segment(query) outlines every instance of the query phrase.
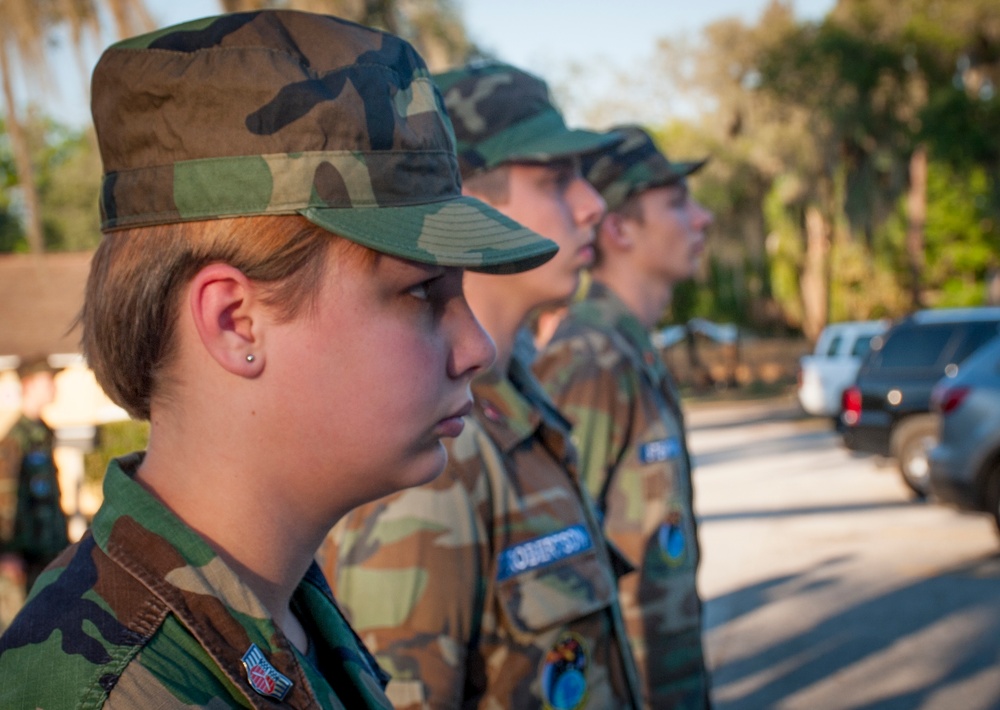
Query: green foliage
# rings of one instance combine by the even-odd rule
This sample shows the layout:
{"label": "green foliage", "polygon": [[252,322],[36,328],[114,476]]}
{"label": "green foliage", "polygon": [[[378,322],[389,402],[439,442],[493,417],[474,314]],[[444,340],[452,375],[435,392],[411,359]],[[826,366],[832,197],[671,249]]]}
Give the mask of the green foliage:
{"label": "green foliage", "polygon": [[12,152],[4,121],[0,118],[0,253],[15,251],[16,244],[24,244],[26,250],[26,243],[21,225],[16,213],[16,208],[12,199],[12,189],[17,183],[17,174],[14,164]]}
{"label": "green foliage", "polygon": [[934,305],[945,306],[981,305],[984,299],[986,274],[992,268],[996,268],[1000,251],[1000,226],[989,210],[990,194],[990,182],[985,170],[979,167],[965,171],[940,163],[931,163],[928,177],[928,212],[925,233],[926,279],[929,286],[940,293],[940,298]]}
{"label": "green foliage", "polygon": [[771,288],[775,297],[782,305],[788,324],[798,327],[802,324],[803,310],[799,292],[799,278],[803,255],[803,243],[800,235],[802,218],[799,212],[790,206],[790,195],[797,191],[797,181],[790,174],[775,181],[764,201],[763,209],[770,231],[767,241],[767,251],[769,259]]}
{"label": "green foliage", "polygon": [[[843,239],[836,241],[831,250],[831,270],[829,322],[899,317],[909,310],[909,296],[897,278],[897,269],[888,257],[875,257],[864,242]],[[905,224],[897,221],[892,221],[883,226],[883,230],[898,231],[900,245],[905,231]]]}
{"label": "green foliage", "polygon": [[733,268],[711,257],[708,262],[706,282],[688,281],[678,285],[674,291],[670,312],[670,321],[676,323],[684,323],[696,316],[719,322],[729,322],[744,323],[747,318],[747,301],[743,270]]}
{"label": "green foliage", "polygon": [[[32,156],[41,205],[46,251],[85,251],[96,247],[100,240],[99,219],[96,205],[101,173],[100,161],[90,130],[73,130],[39,114],[32,114],[25,126],[31,142],[36,148]],[[0,185],[4,188],[0,193],[0,253],[26,253],[29,249],[17,202],[13,200],[18,182],[8,135],[0,123]]]}
{"label": "green foliage", "polygon": [[136,451],[143,450],[147,447],[150,423],[132,420],[108,423],[98,426],[97,445],[93,451],[85,455],[85,464],[84,481],[93,484],[101,482],[111,459]]}
{"label": "green foliage", "polygon": [[[913,308],[909,291],[914,266],[920,270],[919,283],[930,306],[982,303],[986,274],[998,268],[1000,193],[1000,26],[995,22],[996,0],[970,0],[961,4],[939,0],[840,0],[829,16],[819,23],[786,24],[765,34],[763,20],[749,32],[757,38],[755,54],[740,65],[743,78],[755,72],[751,86],[730,84],[718,105],[753,107],[732,146],[749,138],[779,164],[770,172],[771,185],[760,205],[768,229],[767,250],[771,291],[788,323],[798,325],[804,316],[801,275],[806,263],[805,209],[822,214],[830,231],[827,252],[829,317],[834,319],[894,316]],[[920,144],[927,147],[930,159],[922,255],[913,256],[906,247],[909,218],[907,211],[911,155]],[[729,48],[717,43],[698,56],[702,62],[733,62]]]}

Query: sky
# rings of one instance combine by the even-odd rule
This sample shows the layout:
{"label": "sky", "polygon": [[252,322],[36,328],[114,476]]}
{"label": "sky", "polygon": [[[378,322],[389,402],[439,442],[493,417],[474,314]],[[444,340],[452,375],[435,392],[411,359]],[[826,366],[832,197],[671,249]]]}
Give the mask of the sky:
{"label": "sky", "polygon": [[[606,79],[615,71],[636,71],[642,67],[644,58],[651,56],[659,39],[665,37],[696,37],[704,26],[727,17],[735,17],[749,23],[756,21],[771,0],[546,0],[455,0],[473,41],[499,58],[548,79],[567,75],[566,68],[571,65],[594,66]],[[54,85],[31,87],[30,98],[63,123],[80,127],[89,120],[88,101],[81,87],[80,72],[71,53],[61,50]],[[147,5],[160,27],[217,13],[219,5],[212,0],[147,0]],[[796,16],[803,20],[820,20],[835,5],[835,0],[791,0]],[[97,58],[97,49],[87,53],[89,75]],[[573,106],[565,107],[569,122],[574,123]]]}

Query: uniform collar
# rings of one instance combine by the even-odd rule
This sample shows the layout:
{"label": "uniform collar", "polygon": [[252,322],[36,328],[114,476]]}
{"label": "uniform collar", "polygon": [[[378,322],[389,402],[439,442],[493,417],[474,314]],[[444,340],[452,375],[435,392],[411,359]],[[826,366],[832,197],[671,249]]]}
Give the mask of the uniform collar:
{"label": "uniform collar", "polygon": [[[284,702],[290,707],[318,707],[314,689],[327,683],[314,668],[306,669],[259,599],[203,539],[132,478],[143,458],[141,452],[111,462],[104,483],[104,503],[93,521],[93,535],[100,548],[159,598],[197,640],[236,687],[256,706],[274,707],[250,687],[242,658],[255,645],[269,664],[292,683]],[[313,621],[321,637],[312,640],[336,650],[354,634],[334,604],[324,577],[314,563],[295,592],[295,601]],[[348,675],[370,675],[384,684],[388,679],[370,656],[344,664]],[[366,687],[372,680],[356,677],[357,686]]]}
{"label": "uniform collar", "polygon": [[574,316],[592,324],[611,328],[629,345],[634,354],[636,363],[656,386],[662,385],[667,375],[666,368],[659,353],[651,342],[648,332],[638,318],[611,289],[601,282],[594,280],[591,284],[584,301],[572,306]]}
{"label": "uniform collar", "polygon": [[476,416],[493,440],[507,454],[537,432],[550,433],[556,437],[569,438],[570,424],[558,411],[532,373],[529,363],[525,361],[527,352],[522,349],[515,349],[506,374],[492,368],[472,382],[472,389],[475,401]]}

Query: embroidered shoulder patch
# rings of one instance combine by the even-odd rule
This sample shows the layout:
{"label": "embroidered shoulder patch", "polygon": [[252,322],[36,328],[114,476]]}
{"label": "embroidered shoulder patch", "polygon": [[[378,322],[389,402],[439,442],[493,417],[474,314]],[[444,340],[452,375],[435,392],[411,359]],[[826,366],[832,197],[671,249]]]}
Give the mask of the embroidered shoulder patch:
{"label": "embroidered shoulder patch", "polygon": [[499,554],[497,580],[501,581],[515,575],[554,563],[590,549],[594,546],[589,533],[584,524],[579,524],[508,548]]}
{"label": "embroidered shoulder patch", "polygon": [[257,645],[252,643],[242,658],[242,662],[246,670],[249,685],[260,695],[273,698],[279,701],[283,700],[292,686],[292,681],[272,666]]}
{"label": "embroidered shoulder patch", "polygon": [[669,437],[661,440],[646,443],[641,445],[639,449],[638,455],[640,463],[645,464],[663,461],[675,458],[680,455],[681,451],[680,441],[675,437]]}
{"label": "embroidered shoulder patch", "polygon": [[541,682],[544,707],[553,710],[577,710],[583,707],[587,698],[587,683],[588,659],[586,644],[580,636],[572,633],[566,633],[561,636],[546,655],[541,671]]}

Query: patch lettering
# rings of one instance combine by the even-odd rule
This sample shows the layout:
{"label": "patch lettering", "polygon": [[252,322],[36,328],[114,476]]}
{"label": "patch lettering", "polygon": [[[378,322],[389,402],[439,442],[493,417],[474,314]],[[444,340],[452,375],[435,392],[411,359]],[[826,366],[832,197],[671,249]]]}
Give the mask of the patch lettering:
{"label": "patch lettering", "polygon": [[681,448],[679,440],[675,437],[667,437],[669,438],[643,444],[639,447],[638,456],[641,464],[646,464],[664,461],[678,457],[681,452]]}
{"label": "patch lettering", "polygon": [[549,565],[590,549],[594,546],[589,533],[583,524],[578,524],[550,534],[507,548],[499,555],[497,580],[502,581],[512,576]]}

